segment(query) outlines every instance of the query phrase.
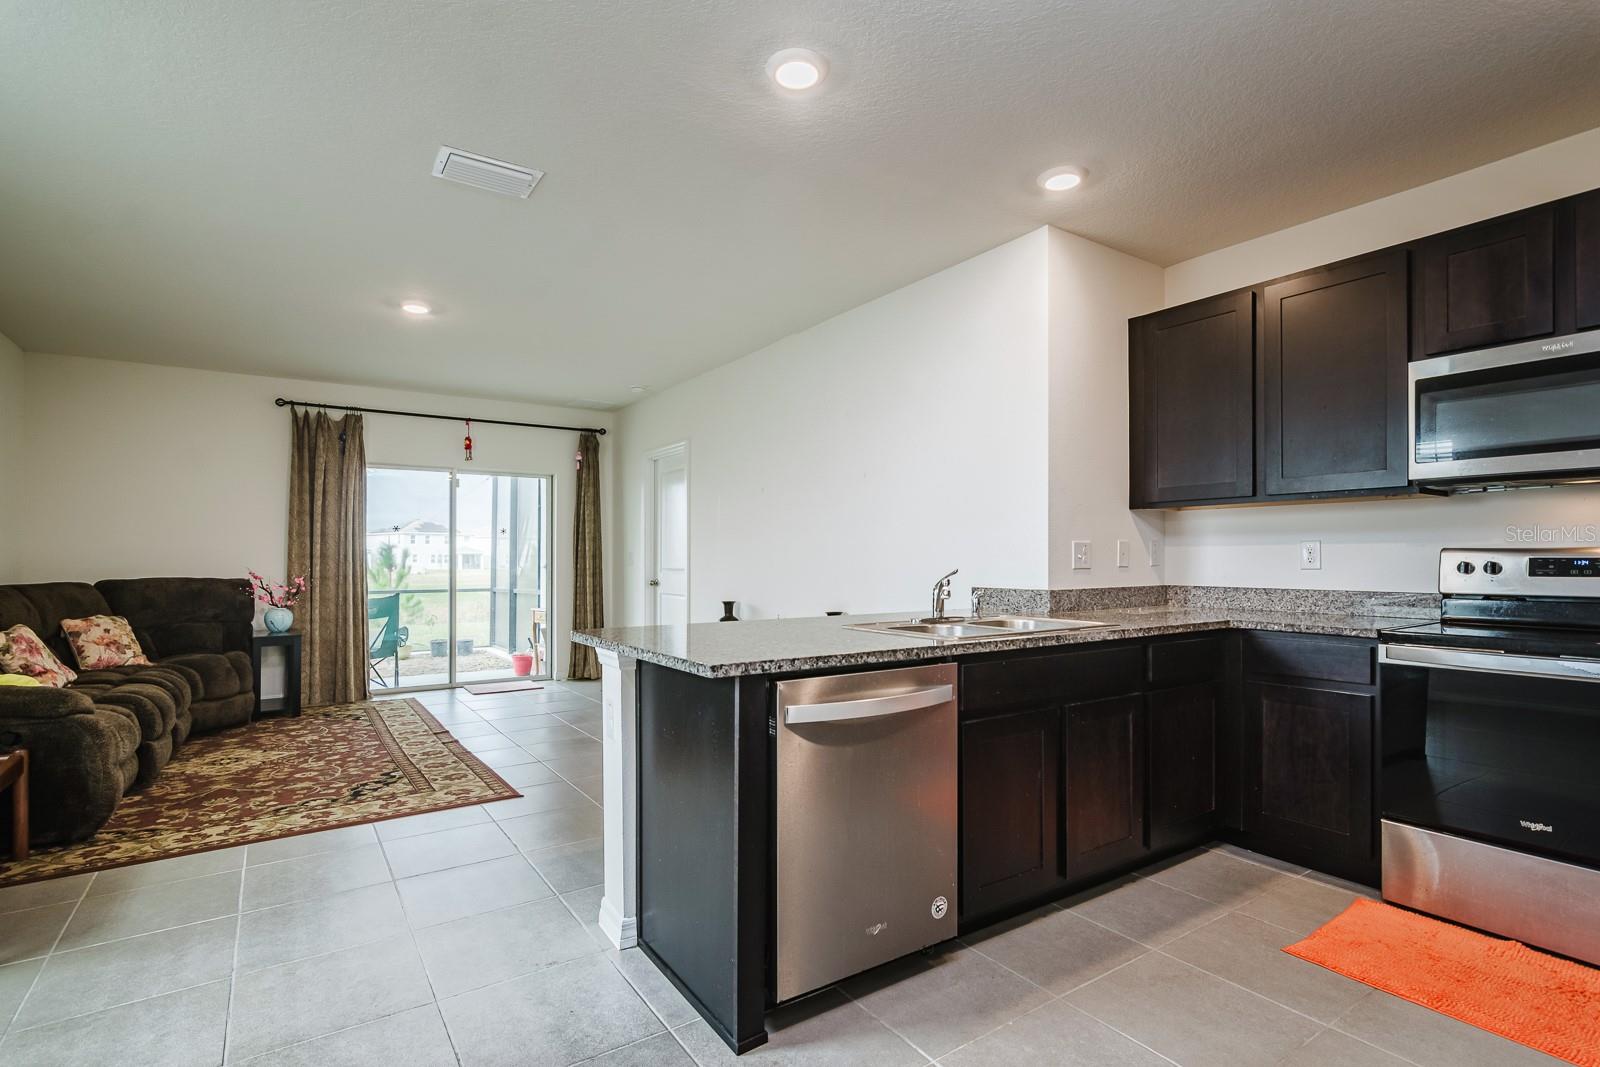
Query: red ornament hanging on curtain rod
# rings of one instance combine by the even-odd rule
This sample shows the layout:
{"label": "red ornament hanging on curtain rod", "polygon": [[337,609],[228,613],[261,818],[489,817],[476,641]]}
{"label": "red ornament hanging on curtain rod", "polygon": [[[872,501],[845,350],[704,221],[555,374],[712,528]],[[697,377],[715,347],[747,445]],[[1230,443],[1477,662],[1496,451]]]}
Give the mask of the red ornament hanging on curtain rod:
{"label": "red ornament hanging on curtain rod", "polygon": [[471,419],[465,420],[466,429],[466,433],[463,444],[465,461],[470,462],[473,460],[473,441],[471,427]]}

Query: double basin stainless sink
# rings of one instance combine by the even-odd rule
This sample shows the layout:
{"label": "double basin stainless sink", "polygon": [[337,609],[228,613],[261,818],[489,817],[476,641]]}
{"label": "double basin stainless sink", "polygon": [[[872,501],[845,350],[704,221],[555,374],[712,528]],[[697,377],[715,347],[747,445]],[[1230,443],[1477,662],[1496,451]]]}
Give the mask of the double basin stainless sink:
{"label": "double basin stainless sink", "polygon": [[894,636],[921,638],[937,642],[971,641],[1104,627],[1111,624],[1093,621],[1008,615],[982,617],[933,619],[849,624],[848,628]]}

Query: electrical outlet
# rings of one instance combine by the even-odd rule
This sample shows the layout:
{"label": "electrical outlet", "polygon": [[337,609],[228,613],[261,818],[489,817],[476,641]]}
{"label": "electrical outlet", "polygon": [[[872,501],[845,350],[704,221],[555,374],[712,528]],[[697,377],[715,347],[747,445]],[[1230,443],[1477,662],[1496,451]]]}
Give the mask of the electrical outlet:
{"label": "electrical outlet", "polygon": [[1131,550],[1129,541],[1124,539],[1119,539],[1116,543],[1116,564],[1118,568],[1128,568],[1130,564]]}
{"label": "electrical outlet", "polygon": [[1322,549],[1320,541],[1302,541],[1300,547],[1300,570],[1320,570],[1322,566]]}
{"label": "electrical outlet", "polygon": [[1161,566],[1163,561],[1162,552],[1163,548],[1161,538],[1153,536],[1147,542],[1147,562],[1150,567],[1157,568]]}
{"label": "electrical outlet", "polygon": [[1091,569],[1091,546],[1089,541],[1071,541],[1072,558],[1071,569]]}

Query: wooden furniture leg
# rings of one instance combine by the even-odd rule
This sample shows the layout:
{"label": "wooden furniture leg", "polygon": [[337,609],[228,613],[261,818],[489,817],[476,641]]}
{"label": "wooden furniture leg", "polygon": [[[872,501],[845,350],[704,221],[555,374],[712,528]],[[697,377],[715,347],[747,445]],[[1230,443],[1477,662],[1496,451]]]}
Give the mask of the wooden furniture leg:
{"label": "wooden furniture leg", "polygon": [[10,789],[11,795],[12,856],[18,862],[27,859],[29,854],[28,761],[27,750],[18,750],[0,757],[0,792]]}

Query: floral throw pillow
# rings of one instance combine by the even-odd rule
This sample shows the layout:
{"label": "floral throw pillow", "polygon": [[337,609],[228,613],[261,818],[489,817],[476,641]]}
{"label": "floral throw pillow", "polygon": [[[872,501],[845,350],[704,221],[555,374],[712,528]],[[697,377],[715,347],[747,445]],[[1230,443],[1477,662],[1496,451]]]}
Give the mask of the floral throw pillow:
{"label": "floral throw pillow", "polygon": [[0,632],[0,672],[24,675],[38,679],[43,685],[61,687],[75,680],[77,675],[57,658],[31,628],[22,623]]}
{"label": "floral throw pillow", "polygon": [[118,616],[98,615],[80,619],[63,619],[61,624],[81,670],[95,670],[121,666],[150,665],[150,660],[144,655],[127,619]]}

